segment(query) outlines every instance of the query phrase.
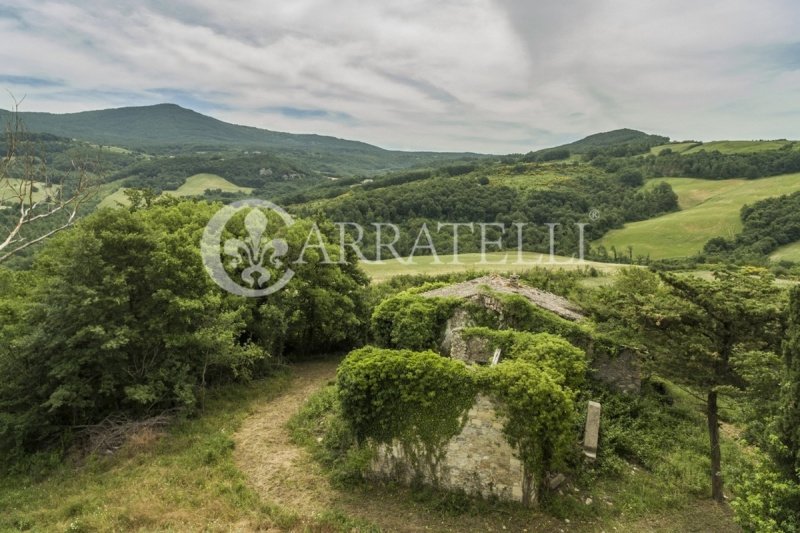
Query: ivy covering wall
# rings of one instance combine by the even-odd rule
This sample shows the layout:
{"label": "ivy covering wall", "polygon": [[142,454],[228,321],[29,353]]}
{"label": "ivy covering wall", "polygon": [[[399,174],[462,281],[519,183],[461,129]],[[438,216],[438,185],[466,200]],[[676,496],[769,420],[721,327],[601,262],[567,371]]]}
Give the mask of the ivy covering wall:
{"label": "ivy covering wall", "polygon": [[[460,432],[478,393],[484,393],[498,400],[498,408],[505,420],[503,431],[509,443],[518,450],[526,472],[526,487],[534,480],[542,484],[546,472],[561,467],[569,454],[577,449],[574,428],[576,413],[574,401],[577,390],[570,387],[582,382],[585,366],[576,361],[584,352],[563,345],[553,335],[529,335],[518,342],[517,357],[491,367],[481,367],[446,358],[431,351],[392,350],[369,346],[350,353],[337,371],[337,387],[343,415],[351,425],[360,443],[400,444],[413,469],[434,471],[448,441]],[[552,347],[568,354],[574,364],[560,367],[547,355]],[[542,490],[530,490],[523,496],[527,503]]]}

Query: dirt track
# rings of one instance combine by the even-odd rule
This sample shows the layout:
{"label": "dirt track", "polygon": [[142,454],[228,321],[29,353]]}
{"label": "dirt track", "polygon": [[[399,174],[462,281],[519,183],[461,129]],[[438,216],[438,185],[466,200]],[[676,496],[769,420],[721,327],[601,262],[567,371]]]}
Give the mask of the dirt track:
{"label": "dirt track", "polygon": [[301,364],[296,367],[291,386],[281,395],[273,399],[255,404],[251,415],[244,422],[235,436],[236,445],[234,455],[237,464],[264,501],[279,505],[295,512],[301,516],[311,518],[324,510],[330,503],[331,491],[327,480],[305,451],[291,443],[286,423],[299,410],[305,399],[335,377],[337,361],[322,361]]}

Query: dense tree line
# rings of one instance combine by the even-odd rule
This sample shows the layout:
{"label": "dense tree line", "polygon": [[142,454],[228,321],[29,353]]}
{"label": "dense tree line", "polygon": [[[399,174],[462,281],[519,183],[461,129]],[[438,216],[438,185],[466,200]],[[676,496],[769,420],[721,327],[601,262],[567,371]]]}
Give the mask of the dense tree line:
{"label": "dense tree line", "polygon": [[[429,179],[396,187],[376,189],[371,191],[355,190],[350,194],[323,204],[321,215],[337,222],[352,222],[365,226],[365,243],[375,243],[374,223],[393,223],[401,226],[403,231],[396,245],[397,252],[404,255],[412,250],[422,225],[426,224],[438,253],[449,254],[453,249],[453,228],[449,226],[438,232],[438,223],[504,224],[506,231],[502,236],[499,227],[486,226],[487,241],[501,238],[506,249],[516,249],[519,236],[515,223],[525,224],[521,231],[524,249],[545,252],[549,251],[550,229],[546,224],[559,224],[554,229],[557,253],[576,255],[580,236],[577,223],[587,224],[584,230],[586,242],[601,236],[610,229],[620,227],[624,222],[647,218],[677,209],[677,197],[668,185],[642,190],[619,179],[607,176],[589,176],[573,179],[552,188],[523,190],[489,184],[487,180],[468,176],[464,177]],[[459,252],[480,252],[481,229],[475,226],[471,229],[459,229]],[[321,208],[314,206],[300,206],[299,211],[307,215],[315,214]],[[390,235],[384,238],[384,243],[391,239]],[[428,243],[425,238],[419,245]]]}
{"label": "dense tree line", "polygon": [[800,151],[796,150],[793,144],[787,144],[783,149],[748,153],[736,153],[724,154],[718,151],[707,151],[703,150],[689,154],[676,153],[664,148],[658,155],[649,155],[642,157],[630,157],[622,158],[608,154],[604,154],[589,158],[592,164],[608,171],[616,171],[623,167],[629,166],[638,168],[646,177],[660,177],[671,176],[692,177],[708,179],[719,179],[742,178],[753,179],[761,177],[800,172]]}
{"label": "dense tree line", "polygon": [[[201,405],[205,388],[217,383],[246,380],[271,371],[285,357],[352,347],[364,341],[367,314],[364,290],[367,280],[354,264],[321,265],[321,250],[311,250],[304,255],[304,264],[293,265],[295,276],[285,290],[265,298],[240,298],[221,290],[206,274],[197,244],[208,220],[221,205],[162,199],[128,209],[102,209],[51,240],[37,257],[31,271],[0,270],[0,453],[8,457],[57,443],[68,444],[72,433],[111,414],[139,417],[175,408],[190,411]],[[309,221],[299,221],[275,235],[285,238],[289,246],[287,261],[296,259],[311,227]],[[231,221],[233,231],[243,228],[242,216]],[[336,259],[339,247],[329,246],[328,253]]]}
{"label": "dense tree line", "polygon": [[137,163],[109,176],[108,181],[126,178],[126,187],[151,188],[157,191],[177,189],[190,176],[200,173],[217,174],[239,186],[256,188],[271,182],[303,179],[309,172],[298,165],[287,162],[277,156],[266,154],[219,153],[215,154],[197,154],[155,158]]}

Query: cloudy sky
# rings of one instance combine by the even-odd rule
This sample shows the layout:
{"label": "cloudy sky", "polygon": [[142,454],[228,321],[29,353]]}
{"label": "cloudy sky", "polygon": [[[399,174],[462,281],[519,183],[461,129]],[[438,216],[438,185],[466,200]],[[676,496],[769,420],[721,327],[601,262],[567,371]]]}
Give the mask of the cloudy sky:
{"label": "cloudy sky", "polygon": [[172,102],[227,121],[283,131],[320,133],[361,140],[389,148],[496,152],[522,152],[571,140],[593,132],[629,127],[682,139],[800,138],[800,4],[795,0],[651,0],[436,0],[363,1],[349,0],[270,0],[167,2],[0,0],[0,87],[25,99],[22,110],[60,112]]}

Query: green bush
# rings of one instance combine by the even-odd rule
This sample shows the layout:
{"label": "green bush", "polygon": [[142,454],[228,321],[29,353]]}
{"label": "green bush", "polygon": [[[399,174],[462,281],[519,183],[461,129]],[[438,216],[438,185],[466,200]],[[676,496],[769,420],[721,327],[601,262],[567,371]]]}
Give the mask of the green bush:
{"label": "green bush", "polygon": [[574,390],[578,388],[584,381],[587,368],[586,353],[562,337],[547,333],[532,333],[513,330],[495,330],[484,327],[464,328],[463,333],[465,337],[480,337],[488,339],[493,349],[499,347],[502,351],[502,359],[521,360],[531,363],[538,367],[549,368],[555,371],[553,375],[563,384]]}
{"label": "green bush", "polygon": [[420,350],[435,349],[443,333],[446,322],[459,304],[459,300],[448,298],[428,298],[406,291],[384,301],[377,306],[372,316],[372,330],[375,341],[381,346],[403,349]]}
{"label": "green bush", "polygon": [[[293,266],[295,275],[286,291],[267,299],[243,299],[231,296],[218,287],[206,273],[198,245],[208,220],[221,206],[202,202],[163,200],[145,208],[99,210],[47,242],[30,272],[16,274],[0,271],[0,395],[0,453],[15,455],[53,445],[68,446],[72,433],[112,415],[143,417],[169,409],[191,410],[202,405],[206,388],[212,385],[232,381],[244,381],[274,369],[283,348],[298,350],[349,348],[363,340],[366,308],[362,289],[367,280],[351,265],[321,265],[319,258],[307,253],[305,264]],[[289,242],[289,257],[296,257],[308,233],[309,221],[299,220],[281,235]],[[243,213],[230,224],[242,223]]]}
{"label": "green bush", "polygon": [[756,463],[733,473],[732,488],[735,496],[731,502],[736,521],[747,531],[762,533],[800,532],[800,485],[785,476],[761,453],[757,452]]}
{"label": "green bush", "polygon": [[369,438],[381,443],[387,443],[396,438],[412,445],[420,444],[428,451],[433,452],[461,430],[465,412],[472,406],[477,389],[474,376],[464,363],[442,357],[430,351],[418,352],[365,347],[351,352],[337,370],[337,382],[343,415],[352,425],[358,440]]}
{"label": "green bush", "polygon": [[524,360],[509,360],[483,370],[481,379],[483,387],[500,401],[501,410],[507,417],[504,432],[510,444],[517,447],[526,470],[526,483],[529,495],[531,478],[539,482],[538,494],[545,494],[546,478],[545,473],[563,466],[570,452],[575,450],[574,420],[576,415],[573,393],[560,385],[562,378],[558,373],[546,368],[539,368]]}

